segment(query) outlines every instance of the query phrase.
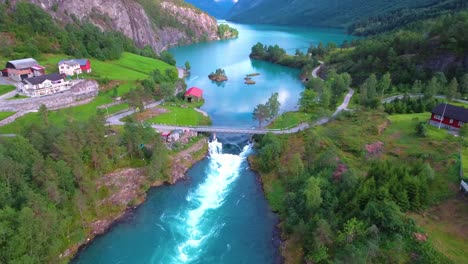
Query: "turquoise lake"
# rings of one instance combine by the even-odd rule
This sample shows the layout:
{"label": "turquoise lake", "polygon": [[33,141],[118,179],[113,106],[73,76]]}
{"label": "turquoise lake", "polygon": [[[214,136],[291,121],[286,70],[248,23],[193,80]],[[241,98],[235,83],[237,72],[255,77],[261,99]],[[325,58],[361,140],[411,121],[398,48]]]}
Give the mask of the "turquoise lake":
{"label": "turquoise lake", "polygon": [[[277,217],[269,208],[257,176],[249,167],[246,157],[253,152],[246,135],[218,135],[219,141],[209,143],[209,155],[190,169],[187,174],[187,179],[174,185],[155,188],[148,192],[147,201],[103,235],[98,237],[80,252],[71,263],[205,263],[210,264],[233,263],[280,263],[278,232],[275,227],[278,221]],[[252,127],[257,124],[252,118],[252,111],[257,104],[264,103],[272,93],[278,92],[283,112],[296,109],[299,96],[304,87],[298,77],[298,70],[249,59],[250,48],[258,42],[269,45],[277,44],[289,53],[294,53],[296,49],[306,50],[312,44],[332,41],[338,43],[350,38],[342,30],[319,28],[300,28],[230,24],[239,30],[239,39],[195,44],[171,49],[179,65],[189,61],[191,65],[191,75],[186,81],[189,87],[195,86],[203,89],[205,102],[202,109],[208,112],[216,126]],[[218,68],[225,70],[229,80],[221,85],[211,82],[207,76]],[[254,78],[257,84],[249,86],[244,83],[244,75],[256,72],[261,74]]]}

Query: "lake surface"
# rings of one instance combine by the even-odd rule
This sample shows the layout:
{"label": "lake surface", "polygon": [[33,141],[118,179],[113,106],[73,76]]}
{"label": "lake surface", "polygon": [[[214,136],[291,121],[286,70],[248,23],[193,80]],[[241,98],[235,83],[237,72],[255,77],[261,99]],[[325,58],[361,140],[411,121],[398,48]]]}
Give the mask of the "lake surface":
{"label": "lake surface", "polygon": [[[171,186],[162,186],[149,191],[147,201],[133,212],[132,216],[117,224],[106,234],[97,238],[77,255],[72,263],[205,263],[210,264],[233,263],[279,263],[281,259],[279,254],[277,237],[275,233],[277,218],[269,208],[255,173],[250,170],[246,157],[252,153],[247,136],[239,135],[218,135],[220,142],[213,142],[209,144],[210,155],[188,171],[188,179]],[[283,111],[289,111],[296,108],[298,99],[303,86],[298,77],[300,71],[259,61],[251,61],[248,56],[252,46],[258,42],[269,45],[277,44],[292,54],[298,49],[306,50],[310,44],[332,41],[339,43],[348,38],[343,32],[335,29],[310,29],[268,26],[236,25],[230,24],[239,30],[239,39],[197,44],[171,49],[180,66],[186,61],[191,63],[192,73],[187,80],[188,87],[195,86],[204,90],[205,105],[201,108],[210,114],[214,125],[225,126],[250,127],[257,124],[252,118],[252,111],[257,104],[264,103],[272,93],[278,92]],[[211,82],[207,76],[218,68],[224,68],[229,80],[221,85]],[[257,84],[249,86],[244,83],[245,74],[258,72],[261,76],[253,77]]]}

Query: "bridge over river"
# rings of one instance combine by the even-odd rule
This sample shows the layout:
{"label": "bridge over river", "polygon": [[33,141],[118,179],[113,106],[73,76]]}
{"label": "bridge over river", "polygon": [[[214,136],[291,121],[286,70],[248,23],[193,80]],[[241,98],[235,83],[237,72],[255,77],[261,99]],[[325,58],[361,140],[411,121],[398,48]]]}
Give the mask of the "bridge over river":
{"label": "bridge over river", "polygon": [[150,125],[155,129],[161,131],[165,131],[179,129],[187,129],[198,132],[219,133],[242,134],[265,134],[269,133],[278,134],[287,134],[296,133],[300,131],[305,130],[311,126],[307,123],[302,123],[297,126],[287,129],[259,129],[255,128],[251,129],[243,128],[221,127],[211,126],[181,126],[159,125]]}

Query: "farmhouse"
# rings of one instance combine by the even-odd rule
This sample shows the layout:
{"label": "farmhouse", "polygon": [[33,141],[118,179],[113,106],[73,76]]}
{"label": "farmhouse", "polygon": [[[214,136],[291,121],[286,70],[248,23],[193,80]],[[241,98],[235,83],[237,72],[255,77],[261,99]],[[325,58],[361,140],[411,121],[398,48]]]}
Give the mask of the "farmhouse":
{"label": "farmhouse", "polygon": [[188,89],[184,95],[185,99],[189,102],[192,102],[193,99],[196,99],[197,101],[201,99],[203,94],[203,90],[199,88],[195,87],[190,87],[192,88]]}
{"label": "farmhouse", "polygon": [[6,68],[8,76],[13,80],[18,82],[30,77],[40,76],[45,74],[45,67],[39,65],[37,61],[31,58],[25,58],[27,59],[13,60],[6,63]]}
{"label": "farmhouse", "polygon": [[432,115],[429,123],[435,126],[454,130],[453,129],[457,130],[461,128],[464,124],[468,122],[468,109],[460,107],[445,103],[441,103],[435,107],[432,111]]}
{"label": "farmhouse", "polygon": [[70,82],[65,80],[62,74],[55,73],[53,74],[43,75],[26,79],[22,81],[20,91],[31,97],[35,97],[48,95],[67,90],[71,88]]}
{"label": "farmhouse", "polygon": [[91,73],[92,71],[91,64],[90,60],[86,59],[74,59],[74,61],[78,62],[80,65],[81,71],[84,73]]}
{"label": "farmhouse", "polygon": [[68,60],[61,60],[58,64],[59,71],[61,74],[65,74],[68,76],[72,76],[76,74],[87,73],[91,73],[92,69],[91,68],[91,62],[87,59],[70,59]]}
{"label": "farmhouse", "polygon": [[80,65],[77,61],[73,60],[61,60],[58,64],[59,72],[60,74],[64,74],[68,76],[72,76],[77,75],[82,73],[82,71]]}

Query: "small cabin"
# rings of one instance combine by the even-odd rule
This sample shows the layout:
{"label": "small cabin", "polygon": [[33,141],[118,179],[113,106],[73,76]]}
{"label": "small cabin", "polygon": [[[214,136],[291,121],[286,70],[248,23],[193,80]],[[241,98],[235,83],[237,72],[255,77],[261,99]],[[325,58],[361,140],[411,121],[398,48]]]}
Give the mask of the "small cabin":
{"label": "small cabin", "polygon": [[453,105],[446,103],[441,103],[435,107],[432,111],[431,119],[428,121],[431,125],[448,129],[453,130],[459,130],[464,124],[468,122],[468,109],[466,108]]}
{"label": "small cabin", "polygon": [[187,102],[198,101],[203,98],[203,90],[199,88],[195,87],[190,87],[192,88],[188,89],[184,95],[185,100],[187,100]]}

